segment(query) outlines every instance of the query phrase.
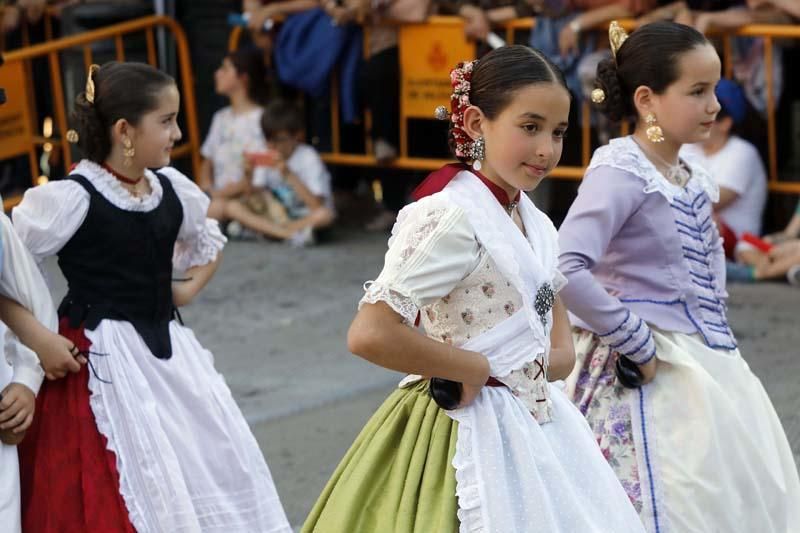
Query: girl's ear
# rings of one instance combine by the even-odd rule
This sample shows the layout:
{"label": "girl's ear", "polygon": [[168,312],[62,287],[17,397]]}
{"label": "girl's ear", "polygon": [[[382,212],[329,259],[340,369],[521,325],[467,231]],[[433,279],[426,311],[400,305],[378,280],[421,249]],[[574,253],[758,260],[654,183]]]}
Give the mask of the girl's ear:
{"label": "girl's ear", "polygon": [[650,87],[642,85],[637,88],[633,95],[633,102],[639,116],[644,116],[654,111],[655,98],[655,94]]}
{"label": "girl's ear", "polygon": [[471,139],[475,140],[483,136],[482,123],[486,118],[482,111],[477,106],[469,106],[464,112],[464,130]]}
{"label": "girl's ear", "polygon": [[111,130],[112,138],[112,144],[121,143],[123,138],[130,138],[133,132],[133,128],[127,120],[123,118],[116,121],[113,126]]}

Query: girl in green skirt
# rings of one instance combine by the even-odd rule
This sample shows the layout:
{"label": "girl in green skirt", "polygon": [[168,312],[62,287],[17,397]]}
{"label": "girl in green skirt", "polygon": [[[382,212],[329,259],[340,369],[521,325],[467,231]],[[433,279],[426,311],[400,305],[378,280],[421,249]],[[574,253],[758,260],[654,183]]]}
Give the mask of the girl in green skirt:
{"label": "girl in green skirt", "polygon": [[336,470],[305,523],[303,532],[327,533],[586,532],[643,532],[642,525],[628,498],[600,452],[584,419],[552,381],[566,377],[575,364],[567,314],[557,294],[566,282],[557,269],[558,250],[556,229],[523,192],[533,190],[559,162],[571,101],[561,72],[538,52],[522,46],[498,48],[478,62],[461,63],[451,72],[451,109],[438,108],[437,117],[451,120],[450,143],[460,163],[435,171],[415,192],[416,202],[401,211],[390,238],[384,268],[376,280],[369,283],[348,335],[349,350],[380,366],[410,374],[370,420]]}

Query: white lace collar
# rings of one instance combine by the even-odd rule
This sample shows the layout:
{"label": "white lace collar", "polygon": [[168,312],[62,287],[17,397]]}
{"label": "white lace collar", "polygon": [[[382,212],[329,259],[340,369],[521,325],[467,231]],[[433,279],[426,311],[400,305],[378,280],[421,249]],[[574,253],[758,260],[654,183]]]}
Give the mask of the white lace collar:
{"label": "white lace collar", "polygon": [[150,211],[158,206],[164,193],[160,182],[152,171],[146,169],[145,176],[152,190],[149,195],[138,197],[133,196],[113,175],[100,165],[94,162],[84,159],[79,162],[71,173],[81,175],[88,179],[101,195],[117,207],[128,211],[143,212]]}
{"label": "white lace collar", "polygon": [[600,147],[595,151],[587,171],[602,166],[608,166],[629,172],[637,176],[645,182],[644,193],[658,192],[666,197],[670,202],[685,189],[696,192],[704,191],[714,203],[719,200],[719,188],[705,168],[694,158],[681,154],[681,158],[687,165],[691,172],[691,177],[685,187],[681,187],[668,181],[648,158],[631,136],[612,139],[608,145]]}

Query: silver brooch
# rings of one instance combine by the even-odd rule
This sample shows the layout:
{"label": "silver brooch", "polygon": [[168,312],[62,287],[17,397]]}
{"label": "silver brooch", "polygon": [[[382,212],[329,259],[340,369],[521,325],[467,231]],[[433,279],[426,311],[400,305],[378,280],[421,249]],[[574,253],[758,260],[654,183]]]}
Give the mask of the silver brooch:
{"label": "silver brooch", "polygon": [[547,325],[547,314],[553,307],[555,299],[555,294],[552,287],[548,282],[539,287],[535,299],[534,308],[543,324]]}

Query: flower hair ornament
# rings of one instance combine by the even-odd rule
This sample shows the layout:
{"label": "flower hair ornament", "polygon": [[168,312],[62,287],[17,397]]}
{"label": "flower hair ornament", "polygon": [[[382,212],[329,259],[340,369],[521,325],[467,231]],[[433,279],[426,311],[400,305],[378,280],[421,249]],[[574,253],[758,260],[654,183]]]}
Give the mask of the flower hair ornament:
{"label": "flower hair ornament", "polygon": [[450,102],[450,113],[445,106],[438,106],[435,111],[435,117],[440,120],[445,120],[449,118],[452,123],[452,128],[451,132],[455,143],[455,155],[459,158],[471,159],[473,168],[478,172],[481,168],[481,162],[485,156],[485,143],[483,137],[473,140],[464,129],[464,112],[471,104],[469,97],[472,74],[479,61],[477,60],[466,62],[459,62],[450,74],[450,78],[453,91]]}
{"label": "flower hair ornament", "polygon": [[[628,38],[630,36],[625,29],[615,20],[610,23],[609,28],[609,41],[612,54],[616,62],[617,52]],[[596,88],[591,93],[591,99],[593,103],[600,104],[605,101],[606,97],[604,90],[600,88]]]}

